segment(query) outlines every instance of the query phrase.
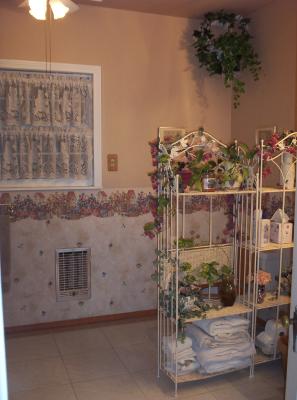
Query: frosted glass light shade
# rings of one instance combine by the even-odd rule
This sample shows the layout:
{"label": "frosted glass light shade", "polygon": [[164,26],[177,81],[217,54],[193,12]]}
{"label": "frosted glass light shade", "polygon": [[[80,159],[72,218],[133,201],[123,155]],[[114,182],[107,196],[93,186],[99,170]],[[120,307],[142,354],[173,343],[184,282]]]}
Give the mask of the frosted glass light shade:
{"label": "frosted glass light shade", "polygon": [[28,1],[30,9],[29,12],[33,17],[39,20],[44,20],[46,19],[47,1],[48,0],[30,0]]}
{"label": "frosted glass light shade", "polygon": [[63,3],[61,0],[50,0],[49,3],[53,13],[54,17],[54,19],[59,19],[65,17],[65,15],[69,12],[69,8],[65,5]]}

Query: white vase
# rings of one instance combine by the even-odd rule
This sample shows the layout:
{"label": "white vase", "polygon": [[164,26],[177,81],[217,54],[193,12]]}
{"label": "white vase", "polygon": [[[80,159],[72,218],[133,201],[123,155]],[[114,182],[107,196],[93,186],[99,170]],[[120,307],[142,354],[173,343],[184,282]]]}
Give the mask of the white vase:
{"label": "white vase", "polygon": [[282,158],[281,168],[280,179],[281,185],[286,189],[293,189],[295,186],[295,170],[296,166],[294,162],[295,160],[292,154],[288,153],[283,153]]}

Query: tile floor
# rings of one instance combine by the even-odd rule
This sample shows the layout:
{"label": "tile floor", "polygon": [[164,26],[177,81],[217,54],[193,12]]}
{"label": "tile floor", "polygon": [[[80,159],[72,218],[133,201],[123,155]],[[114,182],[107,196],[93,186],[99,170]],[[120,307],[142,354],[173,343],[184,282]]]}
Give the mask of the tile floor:
{"label": "tile floor", "polygon": [[[40,334],[16,336],[7,338],[7,353],[10,400],[164,400],[173,398],[173,384],[164,376],[156,380],[156,323],[153,319],[130,323],[114,323],[104,326],[100,325],[77,329],[64,330]],[[246,370],[200,382],[182,384],[179,390],[179,398],[190,400],[282,400],[284,389],[283,375],[280,363],[276,362],[257,367],[255,377],[250,379]]]}

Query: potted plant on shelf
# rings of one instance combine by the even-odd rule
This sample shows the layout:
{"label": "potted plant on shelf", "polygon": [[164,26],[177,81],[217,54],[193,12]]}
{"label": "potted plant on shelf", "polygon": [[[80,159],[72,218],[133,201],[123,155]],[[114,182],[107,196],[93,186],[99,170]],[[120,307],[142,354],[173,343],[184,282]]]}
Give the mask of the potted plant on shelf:
{"label": "potted plant on shelf", "polygon": [[228,307],[233,306],[234,303],[236,299],[236,290],[234,282],[234,275],[233,271],[229,266],[225,265],[223,265],[220,271],[221,285],[220,283],[219,293],[221,302],[223,306]]}
{"label": "potted plant on shelf", "polygon": [[219,276],[218,270],[217,270],[216,266],[220,265],[215,261],[211,261],[213,262],[205,262],[200,265],[200,270],[198,274],[198,277],[206,281],[208,285],[208,300],[212,299],[211,298],[210,294],[211,294],[210,290],[214,283],[218,280]]}
{"label": "potted plant on shelf", "polygon": [[220,150],[221,154],[219,159],[218,164],[215,169],[218,179],[223,189],[235,190],[240,188],[243,183],[249,176],[249,171],[248,166],[245,159],[245,155],[241,147],[238,146],[236,142],[226,147],[222,147]]}
{"label": "potted plant on shelf", "polygon": [[189,163],[189,168],[192,174],[190,181],[190,184],[193,189],[198,191],[207,190],[214,190],[216,186],[214,186],[216,182],[213,176],[210,183],[210,178],[207,179],[208,184],[207,187],[203,184],[205,176],[213,174],[217,164],[211,152],[205,153],[202,149],[198,151],[197,150],[195,159]]}

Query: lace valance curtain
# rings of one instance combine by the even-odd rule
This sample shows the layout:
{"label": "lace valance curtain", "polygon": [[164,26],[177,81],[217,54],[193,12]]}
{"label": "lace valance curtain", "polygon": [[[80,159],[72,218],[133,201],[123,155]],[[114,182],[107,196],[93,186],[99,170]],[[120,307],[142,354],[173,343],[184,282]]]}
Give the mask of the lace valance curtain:
{"label": "lace valance curtain", "polygon": [[1,70],[0,75],[0,176],[2,181],[41,179],[49,180],[62,178],[64,182],[77,180],[92,184],[93,174],[93,82],[92,75],[82,74],[50,73]]}

